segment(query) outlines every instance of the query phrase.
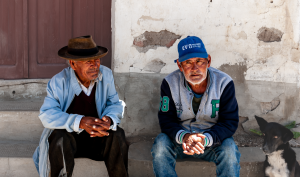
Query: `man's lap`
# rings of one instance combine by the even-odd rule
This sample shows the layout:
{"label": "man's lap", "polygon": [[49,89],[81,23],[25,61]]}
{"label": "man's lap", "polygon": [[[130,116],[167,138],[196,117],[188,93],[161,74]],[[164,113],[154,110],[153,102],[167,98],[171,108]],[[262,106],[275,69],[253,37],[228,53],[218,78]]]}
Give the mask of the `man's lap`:
{"label": "man's lap", "polygon": [[[90,133],[89,135],[85,130],[78,134],[77,132],[68,132],[65,130],[54,130],[49,137],[48,139],[50,144],[52,136],[51,135],[56,134],[57,137],[63,136],[63,137],[68,139],[67,141],[69,146],[76,146],[73,148],[77,149],[75,151],[74,158],[79,158],[83,157],[93,159],[91,160],[102,161],[103,159],[103,153],[106,146],[106,142],[108,138],[107,136],[101,137],[90,137]],[[115,135],[119,137],[124,132],[122,128],[118,127],[116,131],[109,130],[110,135],[108,136],[113,136]],[[121,140],[122,142],[122,138],[118,138]]]}
{"label": "man's lap", "polygon": [[172,149],[172,153],[174,153],[176,159],[193,158],[191,157],[197,158],[208,161],[214,161],[215,163],[217,157],[220,152],[225,152],[225,154],[227,154],[231,156],[235,156],[236,152],[238,149],[232,137],[225,139],[220,146],[212,147],[207,147],[204,152],[204,154],[200,154],[188,155],[183,153],[183,150],[182,145],[177,143],[169,138],[166,134],[162,133],[156,137],[156,138],[152,148],[152,153],[155,153],[163,155],[168,148]]}

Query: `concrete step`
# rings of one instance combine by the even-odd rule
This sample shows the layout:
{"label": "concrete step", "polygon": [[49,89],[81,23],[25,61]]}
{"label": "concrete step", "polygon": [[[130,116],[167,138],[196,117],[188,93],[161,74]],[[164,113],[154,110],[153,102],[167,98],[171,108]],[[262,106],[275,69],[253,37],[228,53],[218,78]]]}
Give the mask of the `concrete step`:
{"label": "concrete step", "polygon": [[[130,146],[129,155],[129,171],[130,177],[154,177],[152,165],[152,161],[151,150],[153,141],[143,141],[141,142],[134,143]],[[239,151],[241,152],[240,166],[241,164],[240,177],[254,177],[263,176],[263,161],[265,160],[265,156],[263,152],[260,147],[239,147]],[[194,177],[198,176],[211,177],[216,177],[216,167],[214,163],[210,162],[202,161],[198,159],[192,158],[188,158],[190,159],[177,160],[176,165],[176,171],[179,177],[187,177],[185,176]],[[296,153],[300,154],[300,148],[295,148]],[[298,161],[300,160],[300,155],[296,156]]]}
{"label": "concrete step", "polygon": [[39,142],[40,137],[43,130],[43,125],[38,117],[40,108],[43,102],[39,101],[30,101],[0,101],[0,141],[10,140],[23,141]]}
{"label": "concrete step", "polygon": [[1,80],[0,85],[0,141],[12,140],[21,141],[25,141],[38,142],[42,131],[43,127],[38,117],[40,108],[43,103],[44,99],[46,95],[46,87],[49,79],[23,79],[21,80]]}
{"label": "concrete step", "polygon": [[43,102],[44,101],[28,100],[24,100],[22,101],[0,101],[0,111],[39,111],[41,106],[42,106]]}
{"label": "concrete step", "polygon": [[[8,141],[0,141],[0,177],[39,177],[32,160],[32,154],[37,146],[38,145],[30,142]],[[129,173],[130,177],[153,177],[152,158],[150,151],[152,146],[152,141],[140,141],[130,145],[129,152]],[[260,148],[254,147],[242,147],[238,149],[241,151],[241,170],[240,177],[255,177],[263,175],[263,167],[262,165],[265,157]],[[183,177],[187,176],[192,177],[200,176],[211,177],[216,176],[215,173],[216,168],[214,163],[207,162],[194,159],[187,159],[183,160],[178,160],[176,166],[176,170],[179,177]],[[84,176],[93,177],[107,177],[108,175],[104,162],[98,162],[84,158],[75,159],[74,177],[80,177]],[[297,154],[300,154],[300,149],[295,149]],[[296,159],[300,160],[299,157]]]}
{"label": "concrete step", "polygon": [[[29,143],[23,142],[12,142],[2,141],[0,144],[0,177],[37,177],[39,176],[36,169],[34,164],[32,158],[33,153],[38,144]],[[90,177],[108,177],[107,171],[104,162],[98,162],[84,158],[79,158],[75,160],[74,177],[81,177],[85,176]]]}
{"label": "concrete step", "polygon": [[46,96],[46,89],[49,79],[22,79],[20,80],[0,80],[0,101],[28,101],[43,101],[45,96]]}

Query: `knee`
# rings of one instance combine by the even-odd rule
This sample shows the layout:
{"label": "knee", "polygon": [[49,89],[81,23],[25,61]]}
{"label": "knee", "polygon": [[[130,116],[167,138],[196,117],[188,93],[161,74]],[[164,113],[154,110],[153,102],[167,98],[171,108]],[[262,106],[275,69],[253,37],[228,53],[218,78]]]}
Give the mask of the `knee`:
{"label": "knee", "polygon": [[113,130],[109,131],[109,134],[113,136],[114,137],[116,137],[122,140],[125,140],[125,133],[123,129],[119,127],[118,126],[116,131],[111,131]]}
{"label": "knee", "polygon": [[71,150],[76,151],[76,142],[72,135],[68,132],[65,130],[59,129],[55,129],[51,134],[48,139],[49,145],[49,151],[50,149],[54,150],[61,147],[62,145],[65,148],[71,148]]}
{"label": "knee", "polygon": [[125,131],[121,128],[118,126],[116,132],[119,136],[124,136],[125,138]]}
{"label": "knee", "polygon": [[128,144],[125,137],[125,131],[121,128],[119,127],[118,126],[116,131],[111,131],[109,132],[110,136],[112,136],[113,139],[117,138],[120,143],[121,146],[124,145],[128,146]]}
{"label": "knee", "polygon": [[170,139],[166,134],[162,133],[160,133],[156,138],[153,144],[152,148],[151,153],[153,157],[153,158],[157,158],[158,156],[158,158],[164,156],[169,150],[172,145],[172,143]]}
{"label": "knee", "polygon": [[50,145],[52,142],[55,142],[62,138],[69,136],[67,135],[68,133],[66,130],[62,129],[55,129],[55,131],[54,129],[48,139]]}
{"label": "knee", "polygon": [[233,139],[234,138],[229,138],[225,139],[222,143],[221,147],[221,151],[222,155],[226,157],[225,160],[229,162],[236,163],[234,162],[239,162],[240,157],[240,153],[237,146],[236,145]]}

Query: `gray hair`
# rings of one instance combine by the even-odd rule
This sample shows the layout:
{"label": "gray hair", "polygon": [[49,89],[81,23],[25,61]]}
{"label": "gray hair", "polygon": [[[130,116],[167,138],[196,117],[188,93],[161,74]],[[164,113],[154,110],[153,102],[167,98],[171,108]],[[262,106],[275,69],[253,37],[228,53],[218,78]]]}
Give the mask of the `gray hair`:
{"label": "gray hair", "polygon": [[70,65],[69,60],[66,60],[66,64],[70,67]]}
{"label": "gray hair", "polygon": [[[69,67],[71,67],[70,65],[70,61],[69,63],[70,60],[67,60],[66,63]],[[76,61],[74,60],[74,62],[78,62]]]}

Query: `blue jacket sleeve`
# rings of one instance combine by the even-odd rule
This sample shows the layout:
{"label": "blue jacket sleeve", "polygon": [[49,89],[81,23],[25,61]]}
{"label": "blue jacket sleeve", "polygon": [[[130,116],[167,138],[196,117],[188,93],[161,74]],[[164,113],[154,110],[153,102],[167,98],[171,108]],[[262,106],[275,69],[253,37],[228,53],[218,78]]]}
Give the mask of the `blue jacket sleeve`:
{"label": "blue jacket sleeve", "polygon": [[219,117],[218,121],[209,131],[205,131],[205,133],[209,133],[212,137],[213,139],[213,143],[212,147],[214,146],[221,145],[222,141],[227,138],[231,137],[235,132],[238,126],[239,118],[237,101],[235,95],[235,89],[233,81],[232,81],[228,83],[223,92],[220,99],[219,112]]}
{"label": "blue jacket sleeve", "polygon": [[[117,125],[119,125],[123,117],[124,109],[126,105],[124,104],[126,103],[121,100],[120,100],[117,92],[115,88],[114,79],[115,78],[111,77],[111,80],[108,88],[107,89],[107,94],[108,94],[106,102],[106,106],[101,116],[102,117],[106,115],[112,119],[112,123],[113,123],[110,128],[115,131],[117,130]],[[112,74],[110,75],[112,76]]]}
{"label": "blue jacket sleeve", "polygon": [[[69,114],[63,111],[62,104],[61,105],[62,99],[58,98],[63,98],[64,92],[62,91],[57,91],[56,89],[61,87],[57,86],[58,82],[55,81],[56,77],[54,77],[48,82],[47,89],[47,95],[41,108],[40,107],[40,112],[39,117],[44,127],[50,129],[65,129],[69,132],[73,132],[74,130],[74,122],[77,117],[82,117],[82,115],[74,114]],[[64,84],[60,83],[59,84],[63,85]]]}
{"label": "blue jacket sleeve", "polygon": [[168,135],[171,139],[175,140],[177,132],[183,129],[180,125],[179,123],[179,119],[177,117],[177,113],[174,101],[173,101],[170,89],[168,84],[166,80],[164,79],[161,86],[161,99],[160,108],[158,112],[159,123],[161,128],[162,133],[164,133]]}

